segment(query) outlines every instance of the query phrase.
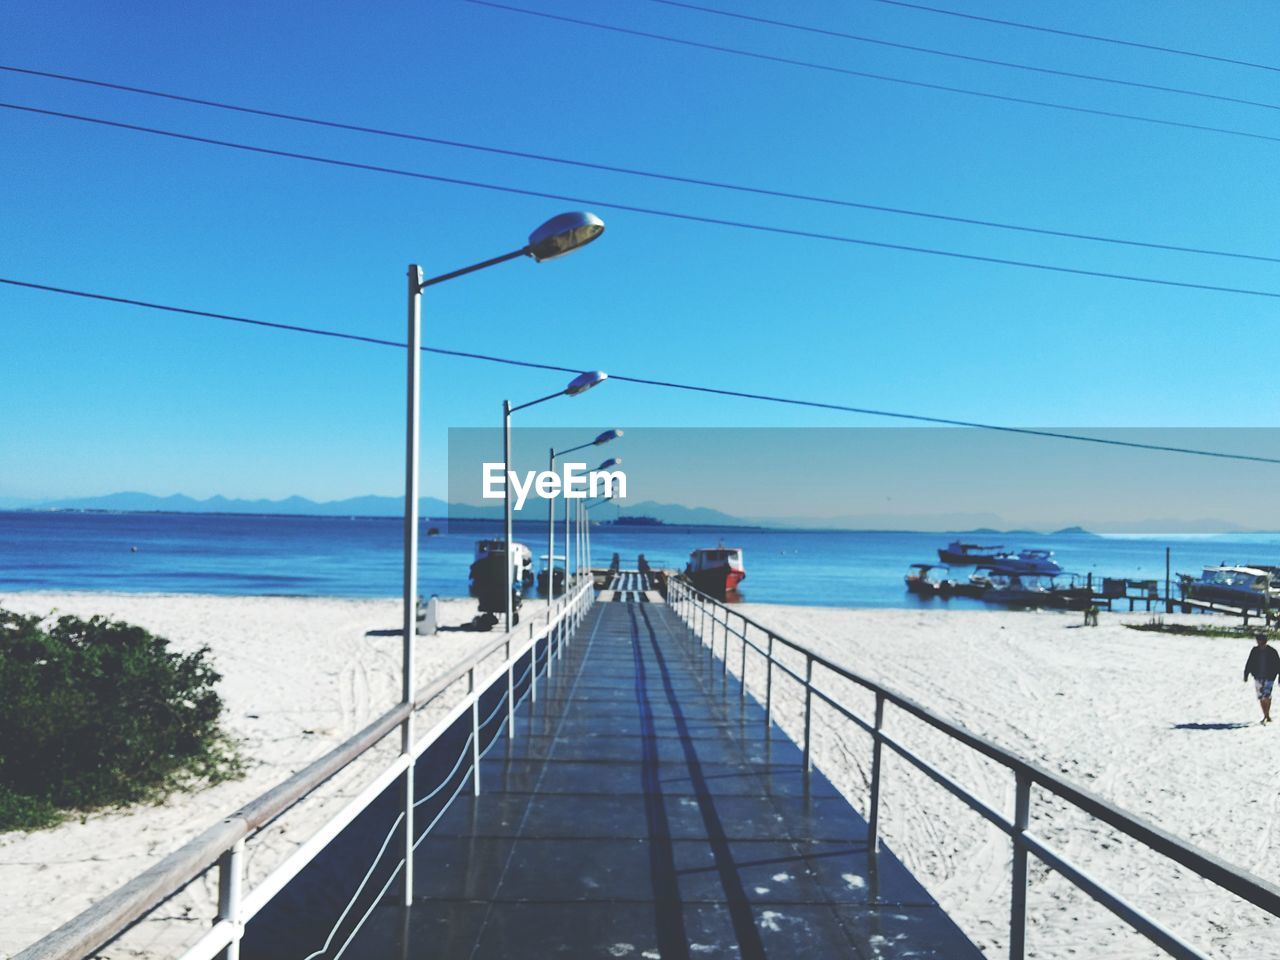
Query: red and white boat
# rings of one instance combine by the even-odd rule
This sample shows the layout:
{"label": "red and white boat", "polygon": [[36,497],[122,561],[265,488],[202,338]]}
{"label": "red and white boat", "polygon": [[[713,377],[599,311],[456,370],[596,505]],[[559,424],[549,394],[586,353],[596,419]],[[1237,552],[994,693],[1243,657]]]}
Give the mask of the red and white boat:
{"label": "red and white boat", "polygon": [[722,598],[737,587],[746,576],[742,549],[721,547],[714,548],[700,548],[691,552],[685,575],[696,588],[714,597]]}

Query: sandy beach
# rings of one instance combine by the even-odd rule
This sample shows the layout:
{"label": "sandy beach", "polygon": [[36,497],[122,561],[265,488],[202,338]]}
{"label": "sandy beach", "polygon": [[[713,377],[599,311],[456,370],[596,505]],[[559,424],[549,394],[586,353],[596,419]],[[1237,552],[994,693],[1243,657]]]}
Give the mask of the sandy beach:
{"label": "sandy beach", "polygon": [[[1103,614],[1099,628],[1081,628],[1079,614],[835,609],[743,604],[743,612],[834,661],[914,699],[934,711],[1188,841],[1271,882],[1280,881],[1275,837],[1280,815],[1280,730],[1262,727],[1252,685],[1240,682],[1250,640],[1174,636],[1126,629],[1122,624],[1145,622],[1150,614]],[[1007,948],[1010,870],[1009,840],[955,798],[886,750],[883,833],[888,843],[987,953],[1000,957]],[[1215,957],[1260,958],[1275,956],[1280,920],[1225,894],[1096,822],[1034,791],[1032,825],[1052,846]],[[1029,956],[1136,958],[1166,956],[1061,879],[1036,866],[1031,869]],[[885,729],[1008,816],[1013,809],[1013,777],[1008,772],[890,707]],[[865,813],[871,741],[835,714],[817,708],[815,761]],[[779,681],[784,726],[796,737],[803,727],[795,688]],[[1222,625],[1224,618],[1174,616],[1165,620]],[[854,697],[863,717],[874,715],[870,696]],[[757,689],[764,675],[748,668],[748,681]]]}
{"label": "sandy beach", "polygon": [[[0,607],[28,614],[104,615],[136,624],[170,640],[174,649],[187,653],[207,644],[222,679],[218,688],[225,705],[225,729],[241,744],[247,770],[244,778],[194,793],[176,794],[160,805],[94,813],[41,832],[0,834],[0,959],[9,956],[71,918],[217,821],[333,748],[399,700],[401,646],[399,601],[190,595],[121,595],[86,593],[19,593],[0,596]],[[217,900],[215,886],[208,876],[166,903],[151,921],[139,925],[101,955],[105,957],[170,956],[205,930]],[[360,763],[261,833],[249,847],[247,868],[250,881],[264,875],[315,828],[360,779]],[[446,631],[420,641],[416,658],[419,689],[498,633]],[[443,600],[439,622],[446,626],[461,624],[475,616],[475,600]],[[522,611],[530,616],[544,604],[529,600]]]}
{"label": "sandy beach", "polygon": [[[1123,627],[1149,615],[1106,615],[1097,629],[1081,629],[1076,615],[818,608],[746,604],[739,608],[787,637],[898,691],[1221,857],[1273,881],[1280,880],[1273,840],[1280,772],[1270,761],[1279,731],[1260,727],[1252,689],[1239,679],[1250,642],[1142,633]],[[0,955],[9,955],[71,917],[215,821],[337,744],[396,700],[399,681],[398,601],[30,593],[7,595],[0,603],[17,611],[110,615],[146,626],[185,651],[207,644],[223,677],[227,729],[242,743],[249,770],[244,779],[152,806],[97,813],[44,832],[0,836]],[[902,762],[890,758],[885,769],[884,838],[981,947],[995,957],[1005,951],[1010,852],[1004,836]],[[1037,794],[1033,827],[1096,876],[1106,880],[1216,957],[1268,957],[1280,924],[1116,837],[1112,831]],[[1106,912],[1045,871],[1032,868],[1031,946],[1037,958],[1088,955],[1135,958],[1161,955]],[[102,955],[110,957],[166,956],[201,933],[212,913],[215,891],[208,878],[193,885]],[[1012,776],[890,710],[886,728],[998,809],[1012,809]],[[870,756],[867,738],[818,710],[815,761],[863,810]],[[314,827],[361,774],[356,770],[327,784],[323,798],[305,803],[255,840],[249,861],[250,879],[263,875]],[[444,632],[420,643],[419,684],[439,674],[493,634]],[[774,691],[783,727],[799,736],[799,698],[779,679]],[[473,600],[443,603],[442,623],[455,625],[473,616]],[[755,687],[764,674],[751,666],[747,679]],[[852,698],[869,717],[871,699]]]}

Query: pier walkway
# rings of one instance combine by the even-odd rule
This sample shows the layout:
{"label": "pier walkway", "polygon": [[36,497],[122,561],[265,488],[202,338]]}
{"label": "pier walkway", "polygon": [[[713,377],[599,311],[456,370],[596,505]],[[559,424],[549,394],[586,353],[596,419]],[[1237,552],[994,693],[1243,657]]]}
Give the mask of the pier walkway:
{"label": "pier walkway", "polygon": [[610,957],[663,958],[925,957],[967,960],[981,955],[889,851],[869,852],[866,824],[816,770],[806,792],[800,750],[776,727],[765,737],[762,710],[749,698],[740,703],[733,677],[722,678],[670,607],[644,598],[641,583],[618,583],[617,602],[596,603],[532,705],[519,712],[514,739],[504,735],[481,764],[480,795],[461,794],[416,851],[414,903],[408,908],[383,904],[347,950],[346,957],[474,958]]}

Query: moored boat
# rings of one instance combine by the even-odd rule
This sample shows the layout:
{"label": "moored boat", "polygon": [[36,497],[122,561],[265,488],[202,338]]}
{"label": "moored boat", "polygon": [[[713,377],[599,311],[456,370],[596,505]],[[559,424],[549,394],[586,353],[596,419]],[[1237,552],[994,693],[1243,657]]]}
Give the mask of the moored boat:
{"label": "moored boat", "polygon": [[742,550],[738,548],[727,548],[722,546],[715,548],[700,548],[692,551],[685,572],[686,578],[698,589],[714,597],[723,599],[725,595],[733,591],[746,576]]}
{"label": "moored boat", "polygon": [[[949,596],[953,594],[957,585],[955,581],[948,578],[945,574],[951,572],[948,565],[924,563],[912,563],[904,579],[907,591],[922,597]],[[934,574],[934,571],[943,571],[939,574]]]}
{"label": "moored boat", "polygon": [[1197,578],[1187,574],[1178,574],[1180,592],[1183,598],[1238,608],[1263,610],[1280,609],[1280,577],[1275,576],[1273,571],[1262,567],[1221,565],[1204,567],[1201,576]]}
{"label": "moored boat", "polygon": [[1045,549],[1023,549],[1016,554],[1010,553],[1002,553],[981,562],[981,565],[989,567],[993,572],[1008,574],[1053,576],[1063,572],[1063,568],[1053,558],[1053,551]]}
{"label": "moored boat", "polygon": [[937,552],[940,560],[943,564],[956,566],[977,564],[992,560],[1001,554],[1004,548],[998,545],[987,546],[959,541],[953,541],[944,548],[938,548]]}
{"label": "moored boat", "polygon": [[1035,608],[1073,610],[1086,610],[1094,602],[1090,586],[1080,584],[1077,576],[1073,574],[1010,573],[993,570],[989,578],[989,587],[980,595],[984,601],[1014,608]]}

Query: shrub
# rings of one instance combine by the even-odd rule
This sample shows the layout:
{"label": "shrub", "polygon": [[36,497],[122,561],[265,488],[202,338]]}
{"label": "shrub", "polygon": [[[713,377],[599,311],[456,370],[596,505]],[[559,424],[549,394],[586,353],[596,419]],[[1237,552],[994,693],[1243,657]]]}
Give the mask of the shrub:
{"label": "shrub", "polygon": [[0,829],[33,829],[59,820],[62,811],[92,809],[161,799],[173,790],[199,782],[217,782],[240,774],[241,765],[233,746],[218,725],[223,704],[214,687],[221,678],[207,660],[207,647],[185,656],[168,650],[168,642],[136,626],[95,617],[87,621],[65,615],[47,626],[41,618],[0,612]]}

